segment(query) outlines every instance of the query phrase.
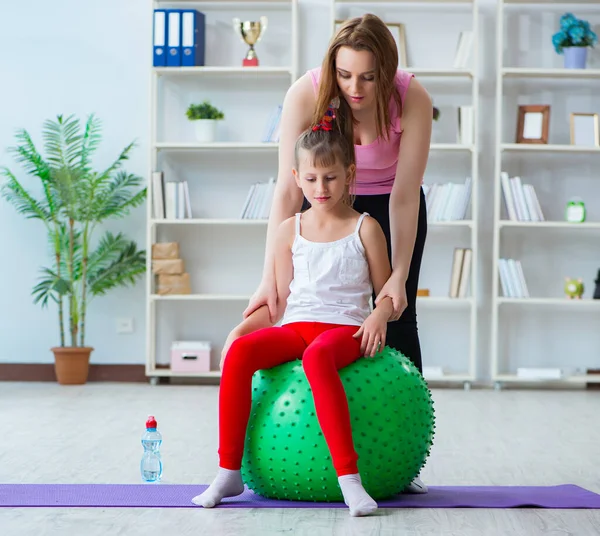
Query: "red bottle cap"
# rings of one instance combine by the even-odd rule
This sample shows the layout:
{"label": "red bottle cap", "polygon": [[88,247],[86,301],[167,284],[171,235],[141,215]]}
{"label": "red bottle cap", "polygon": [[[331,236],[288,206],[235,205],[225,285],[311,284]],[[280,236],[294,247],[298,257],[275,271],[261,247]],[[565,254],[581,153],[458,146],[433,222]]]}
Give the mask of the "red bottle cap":
{"label": "red bottle cap", "polygon": [[148,429],[153,428],[157,428],[157,421],[156,421],[154,416],[149,416],[146,422],[146,428]]}

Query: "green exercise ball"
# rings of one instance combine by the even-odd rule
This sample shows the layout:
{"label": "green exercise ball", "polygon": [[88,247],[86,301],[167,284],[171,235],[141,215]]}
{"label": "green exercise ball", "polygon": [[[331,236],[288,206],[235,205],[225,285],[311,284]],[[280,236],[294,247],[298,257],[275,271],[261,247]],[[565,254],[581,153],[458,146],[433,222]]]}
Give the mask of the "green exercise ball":
{"label": "green exercise ball", "polygon": [[[430,391],[422,376],[409,359],[393,349],[387,347],[373,358],[362,358],[339,371],[349,404],[355,449],[359,455],[358,466],[365,489],[375,499],[384,499],[399,493],[418,475],[428,456],[434,433],[434,410]],[[264,497],[287,500],[334,502],[343,500],[329,451],[317,419],[311,390],[299,359],[270,369],[256,372],[252,382],[252,406],[245,444],[242,471],[243,480],[249,488]]]}

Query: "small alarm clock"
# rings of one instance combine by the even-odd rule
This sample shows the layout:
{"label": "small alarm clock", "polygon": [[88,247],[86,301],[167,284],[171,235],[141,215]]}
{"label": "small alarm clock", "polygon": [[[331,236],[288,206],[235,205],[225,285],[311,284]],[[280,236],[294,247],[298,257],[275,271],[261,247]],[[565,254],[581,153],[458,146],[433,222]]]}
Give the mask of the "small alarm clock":
{"label": "small alarm clock", "polygon": [[585,205],[582,199],[578,198],[571,198],[567,203],[565,211],[565,221],[573,223],[580,223],[585,221],[586,217],[586,210]]}

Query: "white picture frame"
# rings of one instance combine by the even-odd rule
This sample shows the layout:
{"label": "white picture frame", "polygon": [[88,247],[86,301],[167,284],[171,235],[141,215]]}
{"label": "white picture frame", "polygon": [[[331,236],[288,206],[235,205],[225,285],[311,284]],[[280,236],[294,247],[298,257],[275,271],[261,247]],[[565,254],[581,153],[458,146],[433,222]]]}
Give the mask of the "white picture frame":
{"label": "white picture frame", "polygon": [[570,130],[571,144],[578,146],[600,146],[599,117],[598,113],[570,113]]}

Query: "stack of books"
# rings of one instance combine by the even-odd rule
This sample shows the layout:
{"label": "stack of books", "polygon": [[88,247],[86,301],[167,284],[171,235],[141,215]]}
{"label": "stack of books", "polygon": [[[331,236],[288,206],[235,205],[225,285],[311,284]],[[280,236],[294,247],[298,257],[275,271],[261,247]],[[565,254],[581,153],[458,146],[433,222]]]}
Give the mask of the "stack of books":
{"label": "stack of books", "polygon": [[499,273],[503,296],[513,298],[528,298],[530,297],[520,260],[500,258],[499,261]]}
{"label": "stack of books", "polygon": [[507,172],[501,172],[500,180],[509,219],[515,221],[545,221],[541,207],[533,186],[528,184],[523,184],[519,176],[510,178]]}
{"label": "stack of books", "polygon": [[275,178],[270,178],[268,182],[264,183],[259,182],[252,185],[249,190],[240,215],[240,219],[268,219],[272,202],[275,186]]}
{"label": "stack of books", "polygon": [[427,213],[429,222],[444,221],[452,221],[465,219],[471,196],[471,187],[472,179],[468,177],[464,184],[450,183],[441,184],[423,185],[423,188],[426,199]]}
{"label": "stack of books", "polygon": [[468,294],[470,280],[472,260],[472,250],[469,248],[455,248],[454,252],[450,284],[449,297],[454,298],[465,298]]}

